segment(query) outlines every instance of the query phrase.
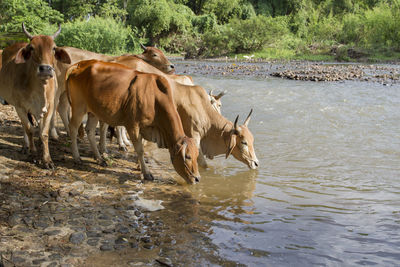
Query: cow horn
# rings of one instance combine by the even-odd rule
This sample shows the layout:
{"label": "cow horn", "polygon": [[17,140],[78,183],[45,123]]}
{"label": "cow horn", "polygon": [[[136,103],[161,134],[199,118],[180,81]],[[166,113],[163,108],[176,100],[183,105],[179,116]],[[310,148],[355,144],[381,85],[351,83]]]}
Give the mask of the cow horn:
{"label": "cow horn", "polygon": [[31,40],[33,37],[26,29],[23,21],[22,26],[23,31],[27,37]]}
{"label": "cow horn", "polygon": [[253,109],[251,109],[249,114],[246,119],[244,123],[245,126],[247,127],[251,117],[251,115],[253,111]]}
{"label": "cow horn", "polygon": [[53,40],[54,39],[60,34],[61,30],[61,26],[59,23],[58,29],[52,36]]}
{"label": "cow horn", "polygon": [[147,47],[145,46],[141,43],[140,42],[140,47],[141,45],[142,49],[147,50]]}
{"label": "cow horn", "polygon": [[237,124],[239,117],[239,116],[238,114],[234,122],[234,128],[235,130],[239,130],[239,128]]}
{"label": "cow horn", "polygon": [[209,94],[211,97],[213,93],[213,89],[212,88],[209,92]]}
{"label": "cow horn", "polygon": [[216,96],[215,97],[216,100],[218,100],[227,93],[225,92],[227,91],[222,91],[224,92],[221,92]]}

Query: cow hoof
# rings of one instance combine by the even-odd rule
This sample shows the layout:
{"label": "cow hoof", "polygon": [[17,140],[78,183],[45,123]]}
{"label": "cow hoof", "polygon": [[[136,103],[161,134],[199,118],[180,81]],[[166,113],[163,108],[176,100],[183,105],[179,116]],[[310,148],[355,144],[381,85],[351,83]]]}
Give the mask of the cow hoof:
{"label": "cow hoof", "polygon": [[51,131],[50,136],[52,140],[57,141],[59,140],[59,136],[56,130],[53,128]]}
{"label": "cow hoof", "polygon": [[82,161],[79,157],[78,159],[74,159],[74,164],[79,165],[83,164],[82,163]]}
{"label": "cow hoof", "polygon": [[124,141],[124,144],[127,146],[131,147],[133,145],[129,142]]}
{"label": "cow hoof", "polygon": [[99,150],[100,154],[107,154],[110,152],[106,149],[103,149]]}
{"label": "cow hoof", "polygon": [[28,154],[29,149],[26,147],[22,147],[21,152],[23,154]]}
{"label": "cow hoof", "polygon": [[153,175],[151,174],[144,174],[144,180],[149,181],[153,181],[154,179]]}
{"label": "cow hoof", "polygon": [[49,169],[54,170],[55,168],[55,166],[53,162],[51,160],[50,162],[46,162],[44,163],[44,167],[45,169]]}
{"label": "cow hoof", "polygon": [[126,146],[119,146],[119,150],[125,152],[129,151],[128,150]]}
{"label": "cow hoof", "polygon": [[101,160],[97,160],[98,164],[103,167],[107,167],[107,163],[106,162],[104,159],[99,159]]}

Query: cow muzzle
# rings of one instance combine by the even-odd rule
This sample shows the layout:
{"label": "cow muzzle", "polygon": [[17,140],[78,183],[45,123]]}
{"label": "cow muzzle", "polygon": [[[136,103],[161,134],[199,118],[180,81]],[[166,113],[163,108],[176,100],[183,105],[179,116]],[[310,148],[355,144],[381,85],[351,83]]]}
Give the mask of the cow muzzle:
{"label": "cow muzzle", "polygon": [[171,65],[167,65],[167,68],[168,74],[172,74],[175,73],[175,68],[173,64],[169,64]]}
{"label": "cow muzzle", "polygon": [[254,160],[251,160],[248,164],[250,169],[257,169],[259,165],[259,163],[258,159]]}
{"label": "cow muzzle", "polygon": [[54,74],[54,69],[51,65],[43,64],[38,66],[38,76],[42,79],[48,79],[53,78]]}

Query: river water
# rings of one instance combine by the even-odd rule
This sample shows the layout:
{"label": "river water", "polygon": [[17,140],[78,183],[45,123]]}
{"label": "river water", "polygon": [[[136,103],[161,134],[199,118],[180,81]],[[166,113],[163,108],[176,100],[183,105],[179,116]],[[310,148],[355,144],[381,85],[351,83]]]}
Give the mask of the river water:
{"label": "river water", "polygon": [[223,98],[222,114],[233,122],[238,113],[241,124],[252,107],[254,111],[249,126],[255,138],[255,148],[260,164],[259,170],[250,170],[243,164],[231,158],[227,160],[222,156],[209,161],[210,168],[202,173],[201,183],[187,188],[198,205],[176,203],[175,207],[185,219],[195,226],[197,233],[191,238],[204,240],[196,242],[189,238],[181,244],[187,251],[193,250],[193,261],[201,264],[263,266],[297,266],[326,265],[330,266],[363,265],[394,266],[400,264],[400,85],[384,86],[378,83],[356,82],[327,83],[284,80],[279,78],[254,79],[194,76],[195,82],[207,89],[224,90],[228,92]]}

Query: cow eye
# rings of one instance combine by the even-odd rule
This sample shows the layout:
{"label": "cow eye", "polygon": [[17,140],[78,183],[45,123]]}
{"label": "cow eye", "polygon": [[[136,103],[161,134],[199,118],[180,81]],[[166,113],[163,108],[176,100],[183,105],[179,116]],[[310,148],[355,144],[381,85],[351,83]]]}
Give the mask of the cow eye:
{"label": "cow eye", "polygon": [[155,57],[159,56],[156,54],[151,55],[154,57]]}
{"label": "cow eye", "polygon": [[245,141],[243,141],[240,143],[247,146],[247,142]]}
{"label": "cow eye", "polygon": [[190,160],[191,158],[191,156],[187,154],[185,156],[186,159]]}

